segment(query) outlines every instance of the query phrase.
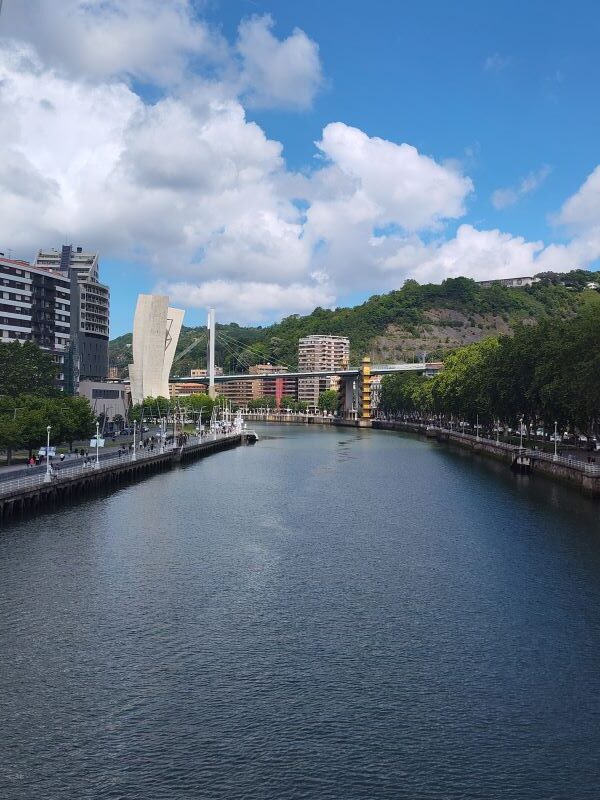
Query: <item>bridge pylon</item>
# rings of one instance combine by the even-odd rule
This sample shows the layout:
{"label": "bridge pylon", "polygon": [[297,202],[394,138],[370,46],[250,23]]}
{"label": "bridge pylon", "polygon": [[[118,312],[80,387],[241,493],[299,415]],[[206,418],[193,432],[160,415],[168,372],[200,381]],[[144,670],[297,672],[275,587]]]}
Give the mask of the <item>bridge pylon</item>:
{"label": "bridge pylon", "polygon": [[372,381],[371,370],[371,361],[370,356],[364,356],[361,361],[359,380],[360,387],[359,394],[359,424],[363,426],[370,426],[371,422],[371,385]]}

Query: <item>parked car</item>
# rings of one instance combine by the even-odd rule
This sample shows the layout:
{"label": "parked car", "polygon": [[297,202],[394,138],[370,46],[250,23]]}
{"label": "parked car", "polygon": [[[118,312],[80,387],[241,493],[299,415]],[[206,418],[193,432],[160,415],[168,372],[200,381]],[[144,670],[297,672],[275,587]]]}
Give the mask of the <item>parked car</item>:
{"label": "parked car", "polygon": [[132,429],[125,427],[120,431],[120,435],[123,436],[130,435],[133,433],[133,429]]}

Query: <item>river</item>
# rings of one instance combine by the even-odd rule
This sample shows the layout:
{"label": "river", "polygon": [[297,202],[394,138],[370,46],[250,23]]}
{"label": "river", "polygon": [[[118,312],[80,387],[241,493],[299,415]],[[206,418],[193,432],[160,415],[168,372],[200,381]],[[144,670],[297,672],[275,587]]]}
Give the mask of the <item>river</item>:
{"label": "river", "polygon": [[42,516],[5,525],[0,536],[0,797],[4,800],[105,800],[301,800],[454,800],[597,800],[600,790],[600,506],[572,490],[537,478],[512,475],[507,467],[409,436],[373,431],[262,426],[258,445],[238,448]]}

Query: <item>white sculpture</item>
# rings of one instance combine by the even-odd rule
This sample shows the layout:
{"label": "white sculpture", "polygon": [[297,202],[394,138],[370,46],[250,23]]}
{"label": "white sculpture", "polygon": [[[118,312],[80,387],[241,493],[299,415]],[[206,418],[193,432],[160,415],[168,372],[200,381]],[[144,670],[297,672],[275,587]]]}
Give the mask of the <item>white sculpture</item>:
{"label": "white sculpture", "polygon": [[134,319],[132,351],[133,361],[129,366],[132,402],[136,404],[142,402],[145,397],[169,397],[169,375],[180,333],[184,315],[184,310],[168,307],[169,297],[160,295],[149,295],[139,294]]}

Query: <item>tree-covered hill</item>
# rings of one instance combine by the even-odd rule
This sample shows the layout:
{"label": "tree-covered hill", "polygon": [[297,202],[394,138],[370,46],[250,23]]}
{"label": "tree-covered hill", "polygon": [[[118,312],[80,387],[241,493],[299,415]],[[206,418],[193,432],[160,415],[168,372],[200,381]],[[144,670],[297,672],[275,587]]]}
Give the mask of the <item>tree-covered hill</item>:
{"label": "tree-covered hill", "polygon": [[[309,334],[331,334],[349,336],[351,343],[351,362],[356,364],[362,355],[369,354],[376,361],[406,361],[426,352],[429,360],[440,358],[455,348],[498,333],[509,333],[518,322],[535,322],[554,317],[561,319],[571,316],[580,305],[588,282],[600,282],[600,273],[578,270],[566,274],[544,273],[539,283],[527,288],[507,288],[496,285],[486,288],[467,278],[446,279],[442,284],[419,285],[415,280],[408,280],[401,289],[372,297],[356,307],[331,309],[316,308],[309,316],[292,315],[273,325],[262,327],[243,327],[234,323],[217,325],[216,360],[226,372],[247,371],[248,365],[269,361],[296,368],[298,339]],[[191,368],[206,366],[206,329],[183,327],[176,353],[181,354],[193,341],[198,343],[188,354],[174,363],[172,375],[187,375]],[[126,374],[126,367],[131,359],[131,334],[125,334],[110,343],[111,364],[118,367]]]}

